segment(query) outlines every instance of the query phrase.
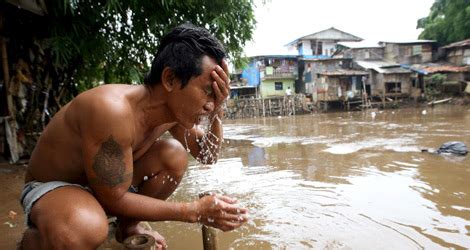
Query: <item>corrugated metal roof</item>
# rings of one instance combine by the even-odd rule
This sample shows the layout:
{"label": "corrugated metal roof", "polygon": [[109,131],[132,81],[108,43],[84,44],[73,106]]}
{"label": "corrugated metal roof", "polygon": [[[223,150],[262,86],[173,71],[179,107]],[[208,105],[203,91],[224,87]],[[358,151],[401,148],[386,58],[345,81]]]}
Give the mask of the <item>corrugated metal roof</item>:
{"label": "corrugated metal roof", "polygon": [[300,60],[312,62],[315,61],[340,61],[338,60],[345,61],[350,61],[354,59],[352,58],[341,58],[337,57],[321,56],[303,56]]}
{"label": "corrugated metal roof", "polygon": [[449,44],[449,45],[442,47],[446,49],[450,48],[459,47],[470,46],[470,39],[466,39],[468,40],[465,40]]}
{"label": "corrugated metal roof", "polygon": [[412,40],[394,41],[380,41],[379,44],[385,43],[396,44],[419,44],[432,43],[436,43],[436,40],[421,40],[417,39],[419,40]]}
{"label": "corrugated metal roof", "polygon": [[337,29],[333,27],[317,32],[298,38],[291,42],[285,45],[289,46],[297,43],[297,41],[302,40],[329,40],[350,41],[362,41],[363,39],[346,32]]}
{"label": "corrugated metal roof", "polygon": [[340,42],[337,44],[351,49],[372,48],[381,48],[383,47],[379,45],[378,42],[366,41],[362,41],[360,42]]}
{"label": "corrugated metal roof", "polygon": [[320,75],[333,76],[355,76],[368,75],[369,73],[365,71],[348,69],[339,69],[335,71],[327,71],[319,73]]}
{"label": "corrugated metal roof", "polygon": [[418,64],[408,65],[409,68],[414,71],[427,75],[427,74],[442,73],[453,73],[470,72],[470,66],[457,66],[452,64],[446,63],[430,63],[426,64]]}
{"label": "corrugated metal roof", "polygon": [[383,70],[382,74],[411,74],[412,72],[411,70],[403,68],[399,66],[397,67],[386,67],[382,68]]}
{"label": "corrugated metal roof", "polygon": [[379,60],[367,61],[363,61],[357,60],[359,61],[355,61],[359,66],[365,69],[372,69],[378,72],[379,73],[384,73],[387,71],[382,67],[399,67],[400,65],[395,63],[391,63]]}

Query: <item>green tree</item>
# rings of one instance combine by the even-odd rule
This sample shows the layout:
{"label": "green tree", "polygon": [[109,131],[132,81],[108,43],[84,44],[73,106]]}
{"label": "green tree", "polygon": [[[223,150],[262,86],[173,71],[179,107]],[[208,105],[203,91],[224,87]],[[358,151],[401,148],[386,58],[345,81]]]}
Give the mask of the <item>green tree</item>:
{"label": "green tree", "polygon": [[[251,39],[255,24],[253,0],[51,0],[46,2],[44,15],[37,15],[4,1],[0,1],[0,36],[5,37],[8,42],[8,53],[12,78],[11,85],[17,92],[12,94],[16,106],[12,115],[18,123],[18,133],[22,139],[38,133],[60,107],[82,91],[104,83],[123,83],[136,84],[141,83],[144,75],[148,70],[162,36],[175,26],[187,22],[206,28],[220,40],[225,47],[232,62],[241,62],[244,44]],[[34,142],[21,142],[28,148],[34,146]]]}
{"label": "green tree", "polygon": [[436,40],[441,45],[445,45],[454,42],[470,38],[470,0],[436,0],[432,6],[429,15],[426,17],[419,19],[417,24],[417,28],[423,28],[423,30],[419,37],[421,39],[427,39]]}

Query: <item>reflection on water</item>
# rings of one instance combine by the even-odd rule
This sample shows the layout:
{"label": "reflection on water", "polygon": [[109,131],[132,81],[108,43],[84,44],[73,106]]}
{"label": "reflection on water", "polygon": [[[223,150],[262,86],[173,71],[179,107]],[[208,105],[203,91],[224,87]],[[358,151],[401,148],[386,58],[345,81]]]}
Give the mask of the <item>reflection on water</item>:
{"label": "reflection on water", "polygon": [[[412,109],[377,112],[374,117],[365,112],[322,114],[292,117],[242,120],[225,122],[226,141],[221,160],[215,166],[202,166],[193,162],[172,200],[187,201],[194,200],[198,193],[208,190],[219,190],[238,199],[241,204],[249,208],[251,221],[235,232],[219,233],[221,249],[268,249],[272,248],[303,249],[363,249],[466,248],[470,247],[470,157],[446,157],[419,152],[423,148],[436,148],[446,141],[459,140],[470,146],[470,112],[467,107],[441,106],[422,113],[422,109]],[[166,237],[171,249],[202,249],[200,226],[173,222],[153,224]]]}

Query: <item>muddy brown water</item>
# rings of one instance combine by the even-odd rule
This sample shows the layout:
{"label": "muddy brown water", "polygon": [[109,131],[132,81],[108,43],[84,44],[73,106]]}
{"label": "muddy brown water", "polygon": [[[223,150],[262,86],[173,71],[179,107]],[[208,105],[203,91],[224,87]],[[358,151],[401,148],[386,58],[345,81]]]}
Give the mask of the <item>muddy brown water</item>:
{"label": "muddy brown water", "polygon": [[[219,190],[238,199],[241,204],[250,210],[250,222],[233,232],[219,233],[220,249],[403,249],[470,248],[470,157],[456,157],[435,155],[419,152],[423,148],[436,148],[444,142],[458,140],[470,145],[470,107],[441,106],[432,108],[375,111],[375,116],[370,112],[331,113],[289,117],[279,117],[224,121],[226,142],[219,163],[213,166],[202,166],[192,162],[181,185],[171,199],[175,201],[189,201],[195,199],[200,191]],[[200,226],[171,222],[151,224],[164,235],[171,249],[202,249]]]}
{"label": "muddy brown water", "polygon": [[[225,233],[219,232],[220,249],[411,249],[470,248],[470,157],[455,157],[434,155],[419,152],[423,148],[435,148],[447,141],[460,140],[470,146],[470,107],[440,106],[433,108],[425,108],[380,111],[358,112],[318,114],[292,117],[247,119],[224,122],[226,141],[218,164],[211,166],[202,166],[192,162],[180,186],[170,200],[177,201],[193,201],[202,191],[219,190],[238,199],[239,203],[250,210],[250,221],[242,227],[232,232]],[[0,206],[2,222],[11,222],[18,226],[11,228],[6,224],[0,225],[0,249],[13,249],[24,228],[17,197],[21,188],[24,171],[21,167],[12,173],[0,173],[2,189]],[[203,249],[200,225],[174,222],[151,223],[154,228],[166,237],[170,249]],[[20,213],[13,221],[7,217],[9,209]]]}

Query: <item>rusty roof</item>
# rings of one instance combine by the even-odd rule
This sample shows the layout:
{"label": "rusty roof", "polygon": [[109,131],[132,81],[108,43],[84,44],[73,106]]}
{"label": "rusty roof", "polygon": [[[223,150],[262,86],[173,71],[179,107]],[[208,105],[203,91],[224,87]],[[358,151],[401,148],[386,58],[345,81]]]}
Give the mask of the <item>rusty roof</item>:
{"label": "rusty roof", "polygon": [[417,64],[411,65],[410,69],[415,70],[422,71],[426,74],[441,73],[455,73],[470,72],[470,66],[457,66],[452,64],[446,63],[431,63],[427,64]]}
{"label": "rusty roof", "polygon": [[453,48],[457,47],[461,47],[468,46],[470,47],[470,39],[466,39],[466,40],[461,41],[449,44],[449,45],[442,47],[445,49]]}

